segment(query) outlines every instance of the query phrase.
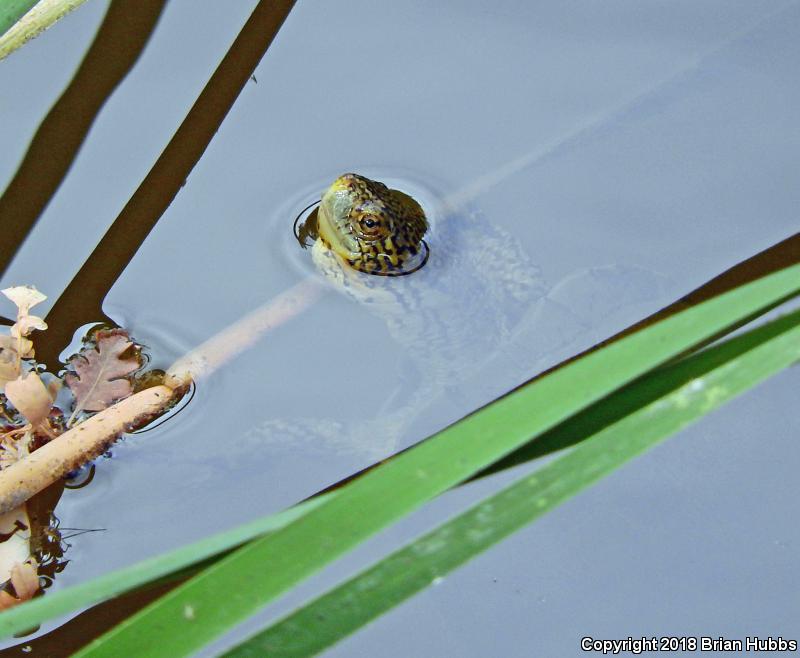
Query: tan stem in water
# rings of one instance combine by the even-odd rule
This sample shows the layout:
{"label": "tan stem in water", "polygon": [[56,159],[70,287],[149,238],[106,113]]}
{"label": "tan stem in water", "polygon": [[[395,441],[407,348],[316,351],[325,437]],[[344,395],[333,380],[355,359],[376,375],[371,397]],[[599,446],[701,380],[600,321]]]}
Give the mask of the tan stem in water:
{"label": "tan stem in water", "polygon": [[0,513],[4,513],[18,506],[46,487],[86,462],[99,456],[120,435],[158,415],[175,396],[177,391],[169,387],[160,385],[142,391],[89,418],[19,461],[0,471]]}
{"label": "tan stem in water", "polygon": [[255,344],[263,334],[289,320],[310,306],[319,296],[323,288],[316,282],[309,280],[296,285],[228,327],[178,360],[169,368],[164,385],[155,386],[139,392],[92,416],[19,461],[0,471],[0,515],[16,508],[37,493],[78,467],[103,453],[120,435],[144,424],[161,413],[178,397],[182,395],[192,381],[208,376],[226,362]]}
{"label": "tan stem in water", "polygon": [[208,376],[225,363],[253,345],[268,331],[282,324],[302,312],[320,296],[323,288],[318,282],[310,279],[297,284],[223,330],[179,359],[168,369],[166,383],[171,386],[180,387]]}

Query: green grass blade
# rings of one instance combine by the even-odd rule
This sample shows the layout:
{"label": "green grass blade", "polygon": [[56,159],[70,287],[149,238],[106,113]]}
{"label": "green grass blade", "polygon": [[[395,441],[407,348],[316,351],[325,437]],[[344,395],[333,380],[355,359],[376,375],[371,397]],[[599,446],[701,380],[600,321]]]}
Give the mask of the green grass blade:
{"label": "green grass blade", "polygon": [[[280,514],[256,521],[134,565],[118,570],[86,583],[48,593],[46,596],[0,614],[0,635],[6,636],[26,630],[44,621],[111,598],[151,583],[156,580],[198,565],[225,553],[255,537],[277,528],[320,503],[322,499],[316,499]],[[540,436],[537,441],[531,442],[481,473],[485,474],[531,460],[572,445],[579,439],[590,435],[637,409],[638,399],[628,394],[601,401]]]}
{"label": "green grass blade", "polygon": [[269,516],[122,569],[110,573],[85,583],[48,593],[44,596],[8,610],[0,614],[0,636],[5,637],[33,628],[44,621],[109,599],[180,571],[231,550],[256,537],[280,528],[318,506],[337,493],[332,492],[307,501],[277,514]]}
{"label": "green grass blade", "polygon": [[6,0],[0,6],[0,37],[4,34],[26,13],[36,4],[38,0]]}
{"label": "green grass blade", "polygon": [[786,317],[689,358],[664,371],[658,370],[608,398],[608,403],[636,404],[638,409],[580,443],[572,451],[481,502],[320,597],[225,654],[226,658],[310,656],[326,649],[517,530],[559,505],[645,450],[800,358],[800,310]]}
{"label": "green grass blade", "polygon": [[[3,0],[4,5],[14,5],[21,7],[27,4],[29,10],[18,16],[12,25],[7,26],[0,37],[0,60],[39,34],[65,15],[84,3],[87,0],[41,0],[37,2],[25,2],[17,0]],[[0,18],[5,19],[7,13],[5,6],[0,12]],[[9,18],[15,15],[16,11],[8,13]]]}
{"label": "green grass blade", "polygon": [[641,375],[699,343],[796,295],[800,286],[800,264],[778,272],[717,297],[597,351],[553,373],[498,400],[341,489],[339,494],[286,527],[235,551],[116,627],[77,654],[83,656],[118,656],[137,652],[152,656],[186,656],[243,620],[262,606],[376,532],[550,428]]}

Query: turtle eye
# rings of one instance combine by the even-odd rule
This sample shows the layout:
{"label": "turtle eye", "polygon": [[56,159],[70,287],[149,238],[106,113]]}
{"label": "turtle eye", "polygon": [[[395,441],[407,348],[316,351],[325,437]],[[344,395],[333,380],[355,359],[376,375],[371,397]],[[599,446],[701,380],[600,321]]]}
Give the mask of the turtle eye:
{"label": "turtle eye", "polygon": [[381,219],[373,215],[363,215],[357,219],[356,223],[358,232],[365,238],[376,238],[386,232],[384,225]]}

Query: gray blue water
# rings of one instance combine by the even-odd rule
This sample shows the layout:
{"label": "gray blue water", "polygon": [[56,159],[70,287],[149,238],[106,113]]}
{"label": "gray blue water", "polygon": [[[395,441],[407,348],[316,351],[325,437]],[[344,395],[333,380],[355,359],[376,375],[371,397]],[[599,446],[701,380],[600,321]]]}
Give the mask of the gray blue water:
{"label": "gray blue water", "polygon": [[[321,300],[223,368],[172,423],[117,445],[88,488],[66,493],[56,510],[64,526],[106,529],[74,539],[56,587],[73,584],[286,506],[436,431],[523,380],[656,311],[726,268],[798,230],[800,128],[797,120],[800,5],[765,2],[438,2],[299,2],[198,166],[106,300],[105,310],[147,345],[161,367],[283,290],[318,273],[291,237],[291,221],[338,174],[353,170],[382,179],[418,196],[432,218],[431,262],[411,277],[382,281],[377,291],[327,289]],[[795,403],[798,374],[792,369],[657,449],[336,647],[330,656],[580,656],[579,639],[652,635],[798,636],[796,483],[798,417],[785,414]],[[55,299],[149,169],[255,3],[171,3],[140,62],[104,108],[70,174],[1,283],[32,283]],[[67,82],[106,5],[90,2],[0,66],[0,181],[11,176],[38,121]],[[274,616],[508,481],[508,473],[452,492],[321,574],[264,614]],[[507,271],[494,266],[497,251],[507,254]]]}

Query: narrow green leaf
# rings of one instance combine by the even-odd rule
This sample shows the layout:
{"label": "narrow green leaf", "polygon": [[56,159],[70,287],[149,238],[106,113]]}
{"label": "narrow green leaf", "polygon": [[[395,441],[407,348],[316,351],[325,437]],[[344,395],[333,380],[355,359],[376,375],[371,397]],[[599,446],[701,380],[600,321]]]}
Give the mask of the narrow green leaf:
{"label": "narrow green leaf", "polygon": [[0,6],[0,37],[4,34],[26,13],[36,4],[38,0],[5,0]]}
{"label": "narrow green leaf", "polygon": [[226,658],[311,656],[327,648],[426,587],[491,546],[552,509],[645,450],[800,358],[800,311],[796,312],[689,358],[669,368],[657,370],[599,403],[606,406],[638,407],[622,419],[581,442],[572,451],[481,502],[320,597],[225,654]]}
{"label": "narrow green leaf", "polygon": [[6,637],[33,628],[44,621],[111,598],[190,567],[234,548],[256,537],[280,528],[318,506],[330,497],[336,495],[335,491],[307,501],[282,512],[258,520],[116,571],[84,583],[48,593],[44,596],[5,611],[0,616],[0,636]]}
{"label": "narrow green leaf", "polygon": [[[41,0],[37,2],[21,2],[17,0],[2,0],[6,4],[29,5],[27,13],[23,12],[12,25],[8,26],[0,38],[0,60],[1,60],[49,27],[58,20],[85,2],[87,0]],[[6,14],[4,6],[2,16]]]}
{"label": "narrow green leaf", "polygon": [[140,652],[152,657],[188,655],[255,612],[260,607],[384,527],[538,435],[653,368],[747,318],[754,317],[797,294],[800,287],[800,264],[760,279],[708,301],[610,345],[505,396],[341,489],[339,494],[296,521],[262,539],[255,540],[222,559],[102,636],[77,655],[86,656],[117,656]]}

